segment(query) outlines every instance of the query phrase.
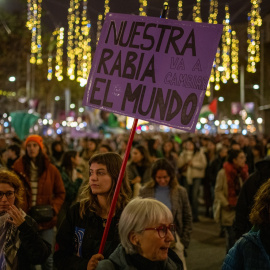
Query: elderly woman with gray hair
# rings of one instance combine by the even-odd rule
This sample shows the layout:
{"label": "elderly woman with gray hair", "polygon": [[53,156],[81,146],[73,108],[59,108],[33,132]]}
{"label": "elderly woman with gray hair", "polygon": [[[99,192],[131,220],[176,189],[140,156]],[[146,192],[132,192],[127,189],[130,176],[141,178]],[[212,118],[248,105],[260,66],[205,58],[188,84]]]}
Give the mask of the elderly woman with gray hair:
{"label": "elderly woman with gray hair", "polygon": [[162,203],[154,199],[150,199],[135,198],[126,206],[119,220],[119,232],[121,244],[116,249],[107,260],[100,261],[96,269],[98,270],[103,269],[121,269],[125,270],[130,269],[134,270],[138,269],[142,270],[146,269],[156,270],[154,269],[171,270],[183,270],[183,266],[182,262],[179,258],[170,248],[170,244],[175,238],[175,226],[173,223],[173,217],[169,208]]}

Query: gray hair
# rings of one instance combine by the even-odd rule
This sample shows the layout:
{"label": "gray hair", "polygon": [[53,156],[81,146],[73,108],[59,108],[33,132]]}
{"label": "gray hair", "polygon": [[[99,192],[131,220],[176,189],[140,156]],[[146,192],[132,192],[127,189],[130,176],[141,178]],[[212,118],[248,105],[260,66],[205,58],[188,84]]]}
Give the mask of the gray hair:
{"label": "gray hair", "polygon": [[119,232],[121,243],[127,254],[131,254],[138,253],[137,247],[133,245],[130,241],[129,237],[131,232],[140,233],[146,228],[150,226],[156,225],[160,223],[165,221],[171,223],[173,222],[173,217],[171,212],[169,208],[165,205],[159,201],[151,198],[147,198],[143,199],[138,197],[128,203],[124,209],[121,215],[119,222]]}

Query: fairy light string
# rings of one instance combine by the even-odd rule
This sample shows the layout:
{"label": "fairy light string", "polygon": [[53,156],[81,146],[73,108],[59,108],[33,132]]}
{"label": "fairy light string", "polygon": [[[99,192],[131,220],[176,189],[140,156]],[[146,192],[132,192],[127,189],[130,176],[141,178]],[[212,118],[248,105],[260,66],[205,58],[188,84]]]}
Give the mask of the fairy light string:
{"label": "fairy light string", "polygon": [[139,0],[139,15],[142,16],[147,16],[147,0]]}
{"label": "fairy light string", "polygon": [[230,78],[231,74],[230,52],[231,54],[231,30],[230,19],[229,6],[227,5],[225,5],[225,18],[223,21],[223,25],[222,44],[222,63],[224,70],[221,75],[221,80],[225,85]]}
{"label": "fairy light string", "polygon": [[70,0],[70,6],[68,10],[68,23],[67,42],[67,75],[71,81],[75,79],[75,63],[74,44],[74,38],[75,28],[74,30],[75,22],[75,0]]}
{"label": "fairy light string", "polygon": [[97,45],[99,40],[102,27],[103,15],[101,14],[98,15],[97,24],[97,30],[96,39],[96,43]]}
{"label": "fairy light string", "polygon": [[64,34],[64,28],[62,27],[57,29],[55,35],[57,36],[56,49],[55,69],[55,76],[59,82],[63,80],[63,52]]}
{"label": "fairy light string", "polygon": [[238,66],[239,58],[239,41],[236,35],[236,31],[232,31],[232,38],[231,55],[231,78],[232,78],[234,83],[238,83],[239,82],[238,78],[239,72],[239,64]]}
{"label": "fairy light string", "polygon": [[202,22],[201,13],[201,0],[197,0],[196,5],[194,5],[193,10],[193,21],[196,22],[200,22],[198,23]]}
{"label": "fairy light string", "polygon": [[178,11],[177,19],[180,21],[182,20],[183,12],[183,1],[181,0],[179,1],[178,2],[177,12]]}
{"label": "fairy light string", "polygon": [[43,63],[42,56],[42,50],[41,29],[41,20],[42,4],[42,0],[27,0],[27,19],[26,26],[31,32],[31,46],[30,63],[39,65]]}
{"label": "fairy light string", "polygon": [[110,10],[110,5],[109,7],[110,0],[105,0],[104,3],[104,18],[106,15]]}
{"label": "fairy light string", "polygon": [[247,50],[248,54],[248,58],[247,71],[251,73],[255,73],[256,71],[256,65],[260,60],[260,28],[262,24],[262,20],[260,14],[260,8],[261,0],[251,0],[251,4],[252,4],[251,10],[248,14],[248,24],[247,31],[248,37],[247,42],[248,46]]}
{"label": "fairy light string", "polygon": [[208,23],[213,24],[217,24],[218,22],[217,23],[218,7],[218,0],[210,0],[210,7],[209,12]]}

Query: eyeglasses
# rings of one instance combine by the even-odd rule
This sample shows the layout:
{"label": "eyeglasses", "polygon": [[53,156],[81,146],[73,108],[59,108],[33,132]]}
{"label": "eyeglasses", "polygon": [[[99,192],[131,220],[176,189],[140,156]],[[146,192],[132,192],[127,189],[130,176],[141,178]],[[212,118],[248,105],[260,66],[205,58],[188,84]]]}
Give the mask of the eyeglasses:
{"label": "eyeglasses", "polygon": [[154,230],[158,231],[159,237],[161,238],[165,238],[167,234],[168,230],[169,229],[175,238],[176,225],[175,224],[171,224],[167,226],[166,225],[162,225],[158,227],[154,228],[145,228],[144,231],[149,230]]}
{"label": "eyeglasses", "polygon": [[11,199],[14,198],[15,192],[16,191],[12,191],[2,192],[0,190],[0,198],[1,200],[4,196],[5,195],[7,199]]}

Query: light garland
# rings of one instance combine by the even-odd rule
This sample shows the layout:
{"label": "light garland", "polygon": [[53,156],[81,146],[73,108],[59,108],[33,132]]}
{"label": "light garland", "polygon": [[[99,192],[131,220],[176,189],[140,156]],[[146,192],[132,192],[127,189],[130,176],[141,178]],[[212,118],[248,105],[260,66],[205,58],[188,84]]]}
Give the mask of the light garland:
{"label": "light garland", "polygon": [[31,43],[31,48],[30,63],[33,64],[38,64],[38,65],[43,63],[42,56],[42,51],[41,30],[41,18],[42,4],[42,0],[27,0],[27,18],[26,27],[30,30],[32,34]]}
{"label": "light garland", "polygon": [[110,0],[105,0],[104,3],[104,18],[106,15],[110,10],[110,5],[109,7]]}
{"label": "light garland", "polygon": [[257,72],[256,71],[256,65],[260,60],[260,28],[262,24],[262,20],[260,14],[260,8],[261,0],[251,0],[252,8],[251,6],[251,11],[248,15],[248,26],[247,31],[248,37],[247,41],[248,45],[247,53],[248,51],[248,58],[247,71],[253,73]]}
{"label": "light garland", "polygon": [[68,10],[68,20],[67,47],[67,74],[70,80],[74,80],[75,78],[75,63],[74,44],[74,35],[75,15],[75,4],[74,0],[70,0],[70,7]]}
{"label": "light garland", "polygon": [[220,89],[220,72],[218,68],[219,68],[221,60],[220,57],[221,56],[220,52],[220,48],[218,47],[216,54],[215,61],[216,66],[215,67],[215,83],[214,90],[219,91]]}
{"label": "light garland", "polygon": [[97,45],[99,40],[102,27],[103,15],[101,14],[98,15],[97,26],[97,34],[96,39],[96,43]]}
{"label": "light garland", "polygon": [[77,75],[77,81],[80,82],[80,85],[83,86],[85,85],[87,81],[87,77],[91,66],[91,48],[90,44],[91,40],[90,35],[91,24],[89,20],[87,20],[87,0],[83,0],[82,24],[81,29],[81,35],[79,39],[79,47],[81,48],[80,52],[78,56]]}
{"label": "light garland", "polygon": [[147,0],[139,0],[139,6],[140,4],[139,9],[139,15],[142,16],[147,16]]}
{"label": "light garland", "polygon": [[236,36],[236,31],[232,31],[232,38],[231,55],[231,76],[233,80],[234,83],[238,83],[238,77],[239,69],[238,65],[239,59],[238,53],[239,55],[239,41]]}
{"label": "light garland", "polygon": [[61,28],[56,30],[57,39],[56,46],[56,62],[55,71],[55,75],[58,81],[62,81],[63,79],[63,59],[62,61],[63,56],[63,52],[64,34],[64,29],[62,26]]}
{"label": "light garland", "polygon": [[201,0],[197,0],[197,2],[195,6],[194,4],[193,11],[193,21],[196,22],[200,23],[202,22],[201,15]]}
{"label": "light garland", "polygon": [[[48,68],[47,80],[50,80],[48,81],[52,80],[53,71],[53,67],[52,63],[53,59],[52,50],[53,52],[53,47],[51,46],[49,46],[48,60],[47,64]],[[50,40],[50,44],[53,44],[54,42],[54,38],[55,30],[51,36]]]}
{"label": "light garland", "polygon": [[224,71],[222,73],[221,78],[222,82],[226,84],[227,82],[230,78],[231,74],[230,63],[231,43],[231,32],[230,19],[229,6],[227,5],[225,5],[225,20],[223,20],[223,25],[222,44],[222,58]]}
{"label": "light garland", "polygon": [[177,7],[178,13],[177,18],[180,22],[182,20],[183,12],[183,2],[184,1],[180,0],[178,2],[178,9]]}
{"label": "light garland", "polygon": [[218,7],[218,0],[210,0],[210,8],[209,12],[208,23],[215,24],[217,24]]}

